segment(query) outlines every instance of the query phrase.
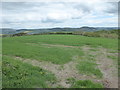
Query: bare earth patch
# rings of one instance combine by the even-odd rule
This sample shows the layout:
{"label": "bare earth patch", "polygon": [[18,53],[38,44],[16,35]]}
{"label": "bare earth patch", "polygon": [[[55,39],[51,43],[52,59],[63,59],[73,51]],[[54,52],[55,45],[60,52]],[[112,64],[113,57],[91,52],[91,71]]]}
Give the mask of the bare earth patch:
{"label": "bare earth patch", "polygon": [[77,80],[89,80],[87,79],[97,82],[101,82],[101,81],[93,77],[85,75],[80,74],[76,68],[77,61],[75,61],[79,59],[78,58],[77,56],[74,56],[72,61],[70,61],[70,62],[63,65],[54,64],[50,62],[44,61],[39,61],[35,60],[25,59],[18,57],[14,57],[17,58],[19,60],[21,60],[26,63],[32,64],[33,66],[37,66],[46,70],[51,71],[54,75],[55,73],[56,79],[57,77],[57,82],[54,84],[50,84],[54,87],[61,86],[65,88],[69,88],[71,86],[68,82],[67,84],[67,79],[70,78],[75,78]]}
{"label": "bare earth patch", "polygon": [[113,56],[118,55],[116,53],[114,54],[109,53],[107,49],[105,48],[98,48],[98,50],[96,52],[90,51],[90,47],[86,46],[82,47],[84,51],[85,53],[86,51],[86,55],[88,53],[92,53],[90,54],[97,56],[95,57],[96,59],[96,63],[98,64],[98,68],[100,69],[103,74],[103,80],[102,81],[105,87],[108,88],[118,88],[118,70],[114,64],[113,60],[107,57],[107,55],[110,55],[108,54],[113,55],[115,55]]}
{"label": "bare earth patch", "polygon": [[102,49],[100,48],[99,50],[101,53],[100,57],[99,54],[96,58],[97,60],[97,64],[100,64],[98,66],[102,72],[104,76],[104,80],[103,81],[104,85],[108,88],[118,88],[118,70],[115,66],[113,60],[109,58],[107,58],[107,54],[108,54],[106,49]]}
{"label": "bare earth patch", "polygon": [[40,44],[42,45],[52,47],[66,47],[75,48],[79,48],[77,46],[73,46],[65,45],[53,44]]}
{"label": "bare earth patch", "polygon": [[68,45],[56,44],[49,44],[43,43],[45,44],[33,43],[26,43],[26,44],[34,46],[44,46],[49,48],[52,47],[59,47],[72,48],[80,48],[77,46],[72,46]]}

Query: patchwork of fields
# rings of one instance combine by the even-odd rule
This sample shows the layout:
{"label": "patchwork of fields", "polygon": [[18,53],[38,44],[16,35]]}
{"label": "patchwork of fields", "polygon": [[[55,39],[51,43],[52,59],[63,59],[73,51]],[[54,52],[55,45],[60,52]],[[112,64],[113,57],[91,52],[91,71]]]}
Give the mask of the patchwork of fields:
{"label": "patchwork of fields", "polygon": [[98,37],[89,37],[77,35],[31,35],[31,36],[9,37],[4,37],[2,43],[3,48],[2,52],[3,56],[2,72],[3,76],[3,82],[2,84],[3,88],[105,88],[103,87],[112,88],[117,88],[118,86],[118,64],[117,66],[118,60],[118,39],[113,39]]}

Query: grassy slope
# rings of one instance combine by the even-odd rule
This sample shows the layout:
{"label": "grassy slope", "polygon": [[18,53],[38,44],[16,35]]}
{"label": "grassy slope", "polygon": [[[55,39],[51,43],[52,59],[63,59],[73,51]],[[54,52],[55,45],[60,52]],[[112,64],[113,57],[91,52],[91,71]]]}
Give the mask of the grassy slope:
{"label": "grassy slope", "polygon": [[[11,37],[5,38],[4,37],[3,42],[7,40],[8,44],[9,42],[13,41],[16,42],[14,41],[20,42],[27,43],[25,42],[32,43],[39,43],[37,42],[45,43],[54,44],[58,44],[71,45],[76,46],[87,45],[85,44],[90,45],[96,46],[100,45],[107,48],[116,48],[117,43],[117,39],[101,38],[97,37],[99,38],[95,37],[97,38],[93,37],[89,37],[74,35],[34,35],[32,36],[27,36],[17,37],[13,37],[9,38]],[[10,38],[10,41],[9,40]]]}
{"label": "grassy slope", "polygon": [[[45,35],[42,39],[41,36],[33,37],[35,36],[23,36],[25,37],[21,37],[5,38],[3,40],[3,54],[9,55],[18,56],[25,58],[29,58],[39,60],[43,60],[52,61],[54,63],[59,64],[63,64],[69,62],[71,59],[72,61],[72,56],[79,54],[77,55],[83,55],[83,52],[79,49],[75,49],[60,47],[51,47],[49,48],[42,45],[40,44],[43,43],[44,39],[46,41],[47,38],[49,41],[49,36],[47,36],[46,40],[45,37],[46,37]],[[52,43],[52,40],[55,41],[53,40],[57,37],[54,37],[54,39],[51,39],[51,41]],[[32,43],[36,44],[37,42],[37,45],[33,45]],[[57,40],[56,41],[57,43]],[[28,43],[30,44],[27,44]]]}
{"label": "grassy slope", "polygon": [[25,63],[22,63],[22,62],[10,57],[6,56],[4,56],[3,59],[3,69],[2,67],[3,73],[2,71],[3,75],[3,88],[34,88],[38,87],[41,88],[50,87],[47,83],[48,80],[50,83],[55,80],[55,79],[54,75],[40,68],[36,67],[33,66]]}
{"label": "grassy slope", "polygon": [[[59,64],[63,64],[69,62],[71,60],[72,56],[78,55],[81,56],[83,55],[83,53],[80,49],[76,48],[71,49],[67,48],[67,49],[63,47],[51,47],[49,48],[42,45],[40,45],[45,43],[50,44],[59,44],[75,46],[90,45],[95,47],[96,46],[102,46],[106,48],[117,49],[117,39],[113,39],[99,38],[88,37],[73,35],[38,35],[34,36],[30,36],[14,37],[9,37],[3,38],[3,54],[10,55],[19,56],[25,58],[29,58],[39,60],[48,60],[53,62],[54,63]],[[38,45],[33,45],[33,44],[37,44]],[[30,44],[27,44],[28,43]]]}
{"label": "grassy slope", "polygon": [[1,42],[0,47],[0,90],[2,87],[2,38],[0,36],[0,44]]}
{"label": "grassy slope", "polygon": [[[78,46],[89,45],[94,47],[101,46],[105,48],[111,49],[113,50],[117,50],[118,44],[116,43],[118,43],[117,39],[100,38],[90,37],[81,36],[75,35],[35,35],[33,36],[29,36],[13,37],[9,37],[3,38],[3,53],[4,55],[15,56],[19,56],[23,58],[26,58],[39,60],[50,61],[56,64],[64,64],[72,60],[72,57],[77,55],[80,57],[84,55],[83,51],[79,48],[75,48],[57,47],[50,47],[42,45],[43,44],[58,44],[63,45]],[[98,69],[95,69],[96,65],[94,62],[89,62],[81,61],[79,62],[83,64],[79,64],[77,67],[81,72],[79,73],[88,74],[93,74],[99,77],[103,76],[102,75]],[[9,63],[15,62],[16,62],[15,60],[9,57],[4,57],[4,62],[9,61]],[[26,65],[22,65],[22,63],[20,62],[22,66],[20,68],[20,72],[24,72],[22,71],[24,68],[27,68],[28,71],[32,69],[28,66],[26,67]],[[9,86],[9,83],[6,83],[7,79],[9,81],[10,78],[6,78],[10,76],[8,76],[3,78],[5,81],[3,85],[6,85],[7,87],[11,87],[10,86],[14,84],[12,84]],[[86,81],[78,81],[82,83],[87,82],[88,84],[92,82]],[[90,68],[84,68],[84,67],[86,64],[90,65],[92,65],[88,67]],[[44,85],[47,83],[43,82],[43,86],[39,86],[42,87],[49,87]],[[4,69],[7,71],[9,71],[9,68]],[[20,76],[19,75],[16,71],[16,76]],[[23,86],[16,86],[19,87],[25,87]],[[47,80],[45,78],[45,76],[43,80]],[[33,77],[31,76],[27,78],[29,78]],[[72,87],[76,87],[77,83],[75,86]],[[34,82],[32,85],[34,86]],[[31,85],[30,83],[28,86],[28,88],[30,84]],[[13,63],[14,66],[15,63]],[[8,65],[4,64],[6,65],[5,67]],[[19,81],[20,80],[16,81],[19,82]],[[33,71],[34,72],[35,68]],[[37,72],[36,70],[35,72]],[[39,74],[38,72],[37,74]],[[42,82],[41,80],[40,82]],[[33,76],[34,78],[34,75]],[[24,84],[24,81],[23,82]],[[93,85],[94,87],[94,84]],[[89,88],[89,85],[88,86]]]}

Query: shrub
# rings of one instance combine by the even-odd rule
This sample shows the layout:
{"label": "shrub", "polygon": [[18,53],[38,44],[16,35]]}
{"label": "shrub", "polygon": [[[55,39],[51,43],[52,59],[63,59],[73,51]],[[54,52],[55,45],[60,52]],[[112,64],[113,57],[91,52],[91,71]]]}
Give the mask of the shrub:
{"label": "shrub", "polygon": [[13,36],[20,36],[27,35],[27,33],[18,33],[16,34],[11,35]]}

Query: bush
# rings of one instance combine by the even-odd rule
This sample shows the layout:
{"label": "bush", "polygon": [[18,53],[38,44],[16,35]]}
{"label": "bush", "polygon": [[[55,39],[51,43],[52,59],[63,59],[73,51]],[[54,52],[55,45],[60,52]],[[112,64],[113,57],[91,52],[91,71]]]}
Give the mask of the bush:
{"label": "bush", "polygon": [[13,36],[20,36],[27,35],[27,33],[18,33],[16,34],[11,35]]}
{"label": "bush", "polygon": [[93,32],[86,32],[82,35],[90,37],[99,37],[101,36],[97,33]]}

